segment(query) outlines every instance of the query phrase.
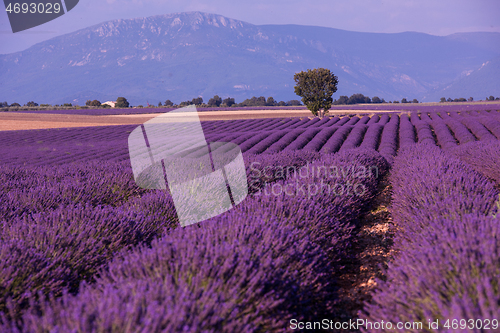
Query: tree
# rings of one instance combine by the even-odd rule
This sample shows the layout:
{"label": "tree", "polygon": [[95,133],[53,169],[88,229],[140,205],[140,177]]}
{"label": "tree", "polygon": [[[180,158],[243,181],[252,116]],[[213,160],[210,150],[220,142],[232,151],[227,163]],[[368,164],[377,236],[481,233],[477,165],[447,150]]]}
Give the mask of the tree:
{"label": "tree", "polygon": [[419,103],[417,99],[413,99],[412,102],[413,103]]}
{"label": "tree", "polygon": [[15,102],[16,103],[13,103],[9,106],[14,107],[20,107],[21,105],[20,104]]}
{"label": "tree", "polygon": [[347,104],[349,100],[348,96],[342,95],[341,95],[338,100],[334,100],[336,101],[332,104],[339,105],[343,105]]}
{"label": "tree", "polygon": [[302,101],[312,113],[315,116],[322,116],[327,115],[333,101],[332,96],[337,90],[338,78],[329,69],[321,68],[304,71],[294,74],[294,79],[296,83],[295,90],[295,94],[302,97]]}
{"label": "tree", "polygon": [[382,101],[378,96],[374,96],[371,101],[373,102],[371,103],[382,103]]}
{"label": "tree", "polygon": [[194,98],[191,100],[191,104],[197,105],[201,105],[203,102],[203,98],[201,97],[196,97],[198,98]]}
{"label": "tree", "polygon": [[36,103],[33,101],[28,101],[30,102],[26,103],[26,107],[27,106],[31,107],[38,106],[38,103]]}
{"label": "tree", "polygon": [[296,100],[288,100],[290,101],[286,102],[286,105],[289,106],[299,106],[301,105],[300,101]]}
{"label": "tree", "polygon": [[116,101],[115,107],[127,108],[129,107],[129,103],[125,97],[118,97]]}
{"label": "tree", "polygon": [[91,100],[87,100],[85,104],[86,106],[90,106],[92,101]]}
{"label": "tree", "polygon": [[266,103],[267,106],[275,106],[277,104],[273,97],[268,97]]}
{"label": "tree", "polygon": [[371,99],[370,98],[359,93],[360,94],[354,94],[350,96],[347,102],[347,104],[358,104],[367,103],[371,103]]}
{"label": "tree", "polygon": [[101,106],[101,102],[97,100],[94,100],[90,102],[90,106]]}
{"label": "tree", "polygon": [[214,95],[214,97],[209,99],[208,103],[207,103],[209,107],[218,107],[220,106],[222,102],[222,98],[217,95]]}
{"label": "tree", "polygon": [[441,97],[440,100],[440,102],[446,102],[446,98],[445,97]]}
{"label": "tree", "polygon": [[158,102],[158,107],[161,107],[162,106],[162,102],[160,102],[162,101]]}
{"label": "tree", "polygon": [[164,102],[164,106],[165,106],[169,107],[174,105],[172,101],[168,99]]}
{"label": "tree", "polygon": [[253,97],[249,99],[245,99],[243,102],[239,103],[239,106],[266,106],[266,98],[263,96],[257,97],[253,96]]}
{"label": "tree", "polygon": [[280,106],[286,106],[286,102],[282,101],[280,101],[280,103],[279,101],[277,105]]}
{"label": "tree", "polygon": [[409,103],[406,98],[402,98],[401,103]]}
{"label": "tree", "polygon": [[7,107],[10,105],[6,102],[1,102],[0,105],[0,107]]}
{"label": "tree", "polygon": [[234,98],[231,98],[229,97],[225,99],[221,102],[223,103],[229,107],[235,104],[235,102]]}
{"label": "tree", "polygon": [[494,96],[489,96],[489,100],[488,98],[489,101],[494,101],[495,100]]}

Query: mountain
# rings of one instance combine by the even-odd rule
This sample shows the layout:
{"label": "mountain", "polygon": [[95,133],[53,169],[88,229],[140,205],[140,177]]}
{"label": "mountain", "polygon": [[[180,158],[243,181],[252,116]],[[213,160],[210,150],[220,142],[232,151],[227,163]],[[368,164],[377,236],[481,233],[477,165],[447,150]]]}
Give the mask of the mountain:
{"label": "mountain", "polygon": [[495,97],[500,97],[500,57],[497,57],[482,64],[478,69],[465,73],[459,78],[451,82],[442,88],[428,94],[427,99],[434,100],[438,100],[442,97],[448,98],[452,98],[456,96],[465,98],[472,97],[476,100],[483,100],[487,98],[491,95]]}
{"label": "mountain", "polygon": [[[39,43],[23,51],[0,56],[0,100],[23,104],[31,100],[41,103],[61,104],[67,102],[83,105],[87,99],[114,100],[120,96],[126,97],[132,105],[149,103],[154,104],[169,99],[176,103],[200,96],[206,101],[216,93],[223,97],[233,97],[238,101],[254,96],[272,96],[278,100],[300,99],[294,93],[294,72],[320,67],[330,68],[339,78],[339,87],[334,97],[362,93],[372,97],[376,95],[387,100],[406,98],[433,101],[446,88],[446,96],[481,99],[492,94],[498,97],[498,75],[482,74],[498,67],[485,65],[498,63],[500,33],[456,34],[442,37],[413,32],[391,34],[354,32],[322,27],[293,25],[255,25],[214,14],[198,12],[188,12],[133,19],[109,21]],[[481,91],[474,91],[477,83],[475,77],[481,82]]]}

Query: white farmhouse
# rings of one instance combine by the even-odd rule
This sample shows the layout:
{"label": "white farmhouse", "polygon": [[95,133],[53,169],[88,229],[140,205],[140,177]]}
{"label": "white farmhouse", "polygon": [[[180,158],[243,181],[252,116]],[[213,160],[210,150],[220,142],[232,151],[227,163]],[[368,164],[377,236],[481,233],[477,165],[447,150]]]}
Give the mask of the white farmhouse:
{"label": "white farmhouse", "polygon": [[114,108],[116,103],[117,102],[112,101],[108,101],[100,104],[106,104]]}

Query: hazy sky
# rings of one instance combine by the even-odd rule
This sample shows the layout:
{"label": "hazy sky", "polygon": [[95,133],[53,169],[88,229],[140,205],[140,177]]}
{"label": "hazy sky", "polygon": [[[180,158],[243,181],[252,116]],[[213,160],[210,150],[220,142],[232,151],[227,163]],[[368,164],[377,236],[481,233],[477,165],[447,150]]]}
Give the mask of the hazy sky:
{"label": "hazy sky", "polygon": [[13,34],[8,21],[7,13],[3,9],[0,15],[0,54],[9,53],[23,50],[39,42],[109,20],[142,17],[188,11],[200,11],[218,14],[257,25],[266,24],[294,24],[322,26],[354,31],[392,33],[396,32],[413,31],[437,35],[446,35],[458,32],[489,31],[500,32],[500,0],[340,0],[255,0],[251,1],[225,0],[206,1],[197,0],[81,0],[75,8],[61,17],[37,27]]}

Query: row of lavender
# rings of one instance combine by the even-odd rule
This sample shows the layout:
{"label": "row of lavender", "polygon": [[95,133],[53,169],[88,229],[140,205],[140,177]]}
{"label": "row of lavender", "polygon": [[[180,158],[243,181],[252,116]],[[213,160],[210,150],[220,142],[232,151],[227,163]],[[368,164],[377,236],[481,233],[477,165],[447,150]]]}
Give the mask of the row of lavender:
{"label": "row of lavender", "polygon": [[[399,148],[415,142],[428,142],[446,149],[469,142],[495,140],[500,137],[500,117],[497,112],[488,112],[484,111],[475,116],[443,113],[418,114],[412,112],[409,119],[406,115],[399,116],[395,114],[369,117],[317,118],[312,119],[288,118],[202,122],[208,141],[232,142],[240,145],[242,151],[254,154],[278,152],[284,150],[307,150],[333,153],[340,150],[358,147],[370,148],[380,151],[383,156],[390,160],[395,156]],[[127,136],[135,127],[134,125],[104,127],[44,130],[25,132],[4,132],[0,134],[0,141],[4,150],[2,159],[3,163],[28,163],[39,166],[49,160],[53,163],[63,163],[105,156],[109,159],[124,160],[128,159]],[[17,149],[20,144],[23,148]]]}
{"label": "row of lavender", "polygon": [[[32,302],[36,301],[35,293],[61,295],[64,291],[75,293],[81,280],[92,282],[98,270],[103,269],[118,251],[131,249],[140,244],[149,244],[157,237],[169,232],[177,224],[170,197],[159,193],[145,192],[133,184],[130,171],[126,161],[121,164],[90,163],[91,155],[81,164],[54,169],[48,166],[43,168],[19,167],[5,166],[1,201],[8,203],[2,207],[3,239],[6,245],[2,250],[4,281],[2,309],[10,312],[14,318]],[[303,143],[296,141],[294,149],[276,149],[281,154],[265,154],[251,158],[246,153],[247,165],[253,161],[261,161],[260,166],[299,165],[321,157],[314,149],[303,149],[321,134],[327,142],[338,133],[345,133],[335,139],[335,144],[343,151],[333,157],[323,156],[319,163],[344,166],[348,169],[356,165],[376,164],[383,171],[383,161],[374,153],[351,156],[349,149],[364,143],[359,137],[380,137],[380,146],[392,156],[397,148],[397,131],[399,123],[414,135],[413,128],[408,126],[410,120],[406,117],[392,117],[386,125],[361,123],[353,125],[341,126],[333,131],[330,137],[321,130]],[[327,211],[329,217],[336,217],[342,226],[331,225],[340,235],[339,247],[332,250],[338,257],[349,255],[343,250],[350,228],[345,222],[352,221],[372,198],[374,186],[373,180],[362,179],[363,184],[369,190],[359,198],[355,196],[328,196],[333,202],[320,202],[321,206],[315,207],[314,212]],[[282,216],[287,221],[289,216],[316,217],[303,205],[314,206],[319,198],[309,198],[301,204],[293,199],[294,206],[287,206],[285,202],[290,197],[280,193],[283,198],[280,206],[270,206],[276,196],[271,196],[268,204],[257,200],[256,206],[263,205],[272,211],[271,216]],[[487,166],[481,172],[495,173],[495,161],[483,163],[470,157],[469,151],[476,151],[479,141],[458,147],[457,153],[477,167]],[[318,177],[313,175],[306,180],[298,179],[274,183],[267,189],[272,193],[274,187],[280,189],[320,184]],[[49,312],[54,308],[64,312],[65,305],[45,305],[44,320],[52,321],[49,326],[62,320],[63,312],[53,316]],[[87,295],[95,301],[94,306],[99,307],[97,299],[103,296],[91,285]],[[31,309],[31,324],[17,323],[30,328],[39,319],[33,303]],[[486,156],[498,156],[498,147],[483,147]],[[24,146],[20,143],[36,139],[27,137],[24,131],[24,139],[16,141],[18,150]],[[278,308],[289,316],[295,315],[298,309]],[[286,303],[290,296],[283,290],[283,296],[276,301]],[[37,164],[52,164],[53,160],[43,157]],[[80,309],[86,306],[85,300],[80,298],[76,303]],[[343,185],[359,180],[350,175]],[[195,302],[188,305],[187,313],[198,306]],[[107,135],[103,130],[98,140],[106,141]],[[263,137],[257,140],[253,137],[254,145],[262,145]],[[267,323],[268,318],[258,327],[275,327]],[[20,262],[32,263],[21,268],[16,265]],[[264,181],[273,181],[277,179],[260,179],[259,184],[263,185]],[[291,278],[292,288],[300,279]],[[100,153],[97,158],[105,159],[110,156]],[[252,210],[248,208],[244,219],[253,218],[248,216]],[[422,117],[421,124],[428,124],[429,119]],[[345,140],[350,132],[357,134],[350,139]],[[298,207],[305,211],[295,212],[292,207]],[[126,292],[115,297],[130,297]],[[336,266],[327,269],[334,274]],[[88,134],[81,132],[80,141]],[[346,147],[342,149],[344,140],[349,143]],[[321,248],[324,241],[318,241],[317,245]],[[126,131],[119,140],[126,139]],[[322,225],[317,220],[311,225]],[[331,304],[322,309],[333,309]],[[309,304],[321,303],[316,299]],[[69,328],[76,323],[67,323]],[[158,323],[162,318],[152,320]],[[218,331],[218,323],[213,330]],[[139,309],[131,307],[132,312]],[[95,142],[96,147],[102,142]],[[311,229],[310,233],[318,232]]]}
{"label": "row of lavender", "polygon": [[[401,111],[430,112],[463,112],[487,110],[500,110],[500,104],[497,100],[496,102],[475,102],[461,103],[417,104],[409,103],[399,104],[395,103],[351,105],[333,105],[331,108],[332,111],[339,110],[365,110],[367,111],[388,110],[396,112]],[[131,114],[162,113],[174,110],[173,108],[145,108],[133,109],[126,108],[122,109],[106,109],[54,110],[22,111],[15,112],[32,113],[68,114],[91,115],[108,115]],[[270,106],[258,106],[254,107],[196,108],[200,112],[221,111],[250,110],[272,110],[281,111],[301,109],[307,111],[306,106],[279,107]]]}
{"label": "row of lavender", "polygon": [[[397,135],[388,134],[398,130],[394,116],[376,115],[372,117],[333,118],[315,119],[302,119],[297,118],[203,122],[209,141],[236,141],[244,146],[244,150],[253,148],[256,142],[261,143],[250,152],[259,153],[267,149],[272,152],[281,150],[293,144],[292,148],[320,150],[332,152],[338,151],[343,143],[343,140],[349,137],[348,147],[361,140],[361,146],[367,146],[377,149],[381,148],[380,127],[389,127],[383,137],[394,140],[387,144],[392,147],[385,156],[394,155],[394,147],[398,147]],[[4,156],[4,162],[19,162],[29,153],[30,157],[38,156],[38,162],[30,161],[32,163],[42,163],[45,158],[56,159],[62,162],[77,159],[84,159],[97,153],[97,148],[86,143],[90,140],[94,142],[100,140],[99,145],[109,146],[109,150],[102,150],[101,154],[112,154],[121,159],[127,159],[126,136],[135,126],[126,126],[112,127],[31,131],[28,137],[22,132],[3,132],[0,141],[4,147],[12,147],[12,151]],[[411,113],[411,125],[406,116],[401,116],[401,128],[399,136],[405,140],[401,144],[411,143],[417,140],[421,142],[437,142],[433,135],[442,133],[449,139],[447,144],[499,137],[499,115],[484,111],[478,116],[462,116],[452,112],[450,117],[445,113],[431,113],[432,121],[428,114],[421,114],[422,119],[415,113]],[[364,125],[374,128],[370,130],[359,129],[351,133],[352,127]],[[52,146],[53,141],[65,141],[64,145]],[[265,132],[269,132],[265,142],[259,142],[259,137],[266,137]],[[23,150],[14,149],[16,145],[23,143]],[[438,134],[437,139],[438,145],[442,138]],[[25,143],[31,143],[31,147],[26,148]],[[449,129],[447,130],[443,125],[443,121]],[[385,125],[392,119],[390,126]],[[438,130],[443,127],[444,131]]]}
{"label": "row of lavender", "polygon": [[[386,162],[376,151],[346,151],[334,155],[309,152],[282,152],[277,154],[245,155],[252,192],[250,197],[231,211],[202,223],[183,228],[176,228],[175,210],[168,192],[141,190],[134,185],[128,167],[104,162],[72,164],[61,167],[2,167],[2,202],[7,202],[2,211],[1,288],[2,331],[18,332],[75,331],[88,332],[161,331],[246,332],[283,330],[291,318],[303,319],[334,314],[336,310],[336,277],[342,269],[340,261],[349,257],[352,224],[370,203],[375,194],[379,176],[389,170]],[[333,165],[345,171],[334,178],[318,171]],[[284,166],[294,166],[298,172],[284,178],[280,170]]]}
{"label": "row of lavender", "polygon": [[[437,332],[470,332],[495,331],[499,330],[500,292],[498,285],[500,274],[500,197],[493,181],[500,185],[500,175],[498,167],[500,163],[500,141],[476,141],[445,152],[431,143],[407,145],[395,159],[390,178],[394,190],[391,211],[394,221],[398,226],[395,248],[399,253],[389,266],[385,281],[378,281],[379,285],[371,303],[367,305],[361,317],[372,323],[386,321],[386,326],[364,327],[364,332]],[[398,330],[395,323],[402,323]]]}
{"label": "row of lavender", "polygon": [[[0,215],[2,248],[0,252],[2,269],[0,297],[0,310],[5,311],[11,302],[10,311],[16,314],[32,300],[38,293],[60,295],[64,288],[70,292],[75,292],[81,280],[92,280],[98,268],[111,259],[117,251],[141,244],[148,244],[155,238],[178,225],[176,214],[170,195],[163,191],[147,191],[136,186],[129,163],[110,161],[103,159],[55,166],[48,161],[42,167],[2,165],[0,169]],[[299,167],[314,156],[283,154],[271,161]],[[253,173],[272,164],[269,159],[246,155],[247,165],[253,164]],[[265,182],[275,181],[262,173],[262,177],[252,177],[252,189],[261,187]],[[251,171],[248,166],[247,175]]]}

